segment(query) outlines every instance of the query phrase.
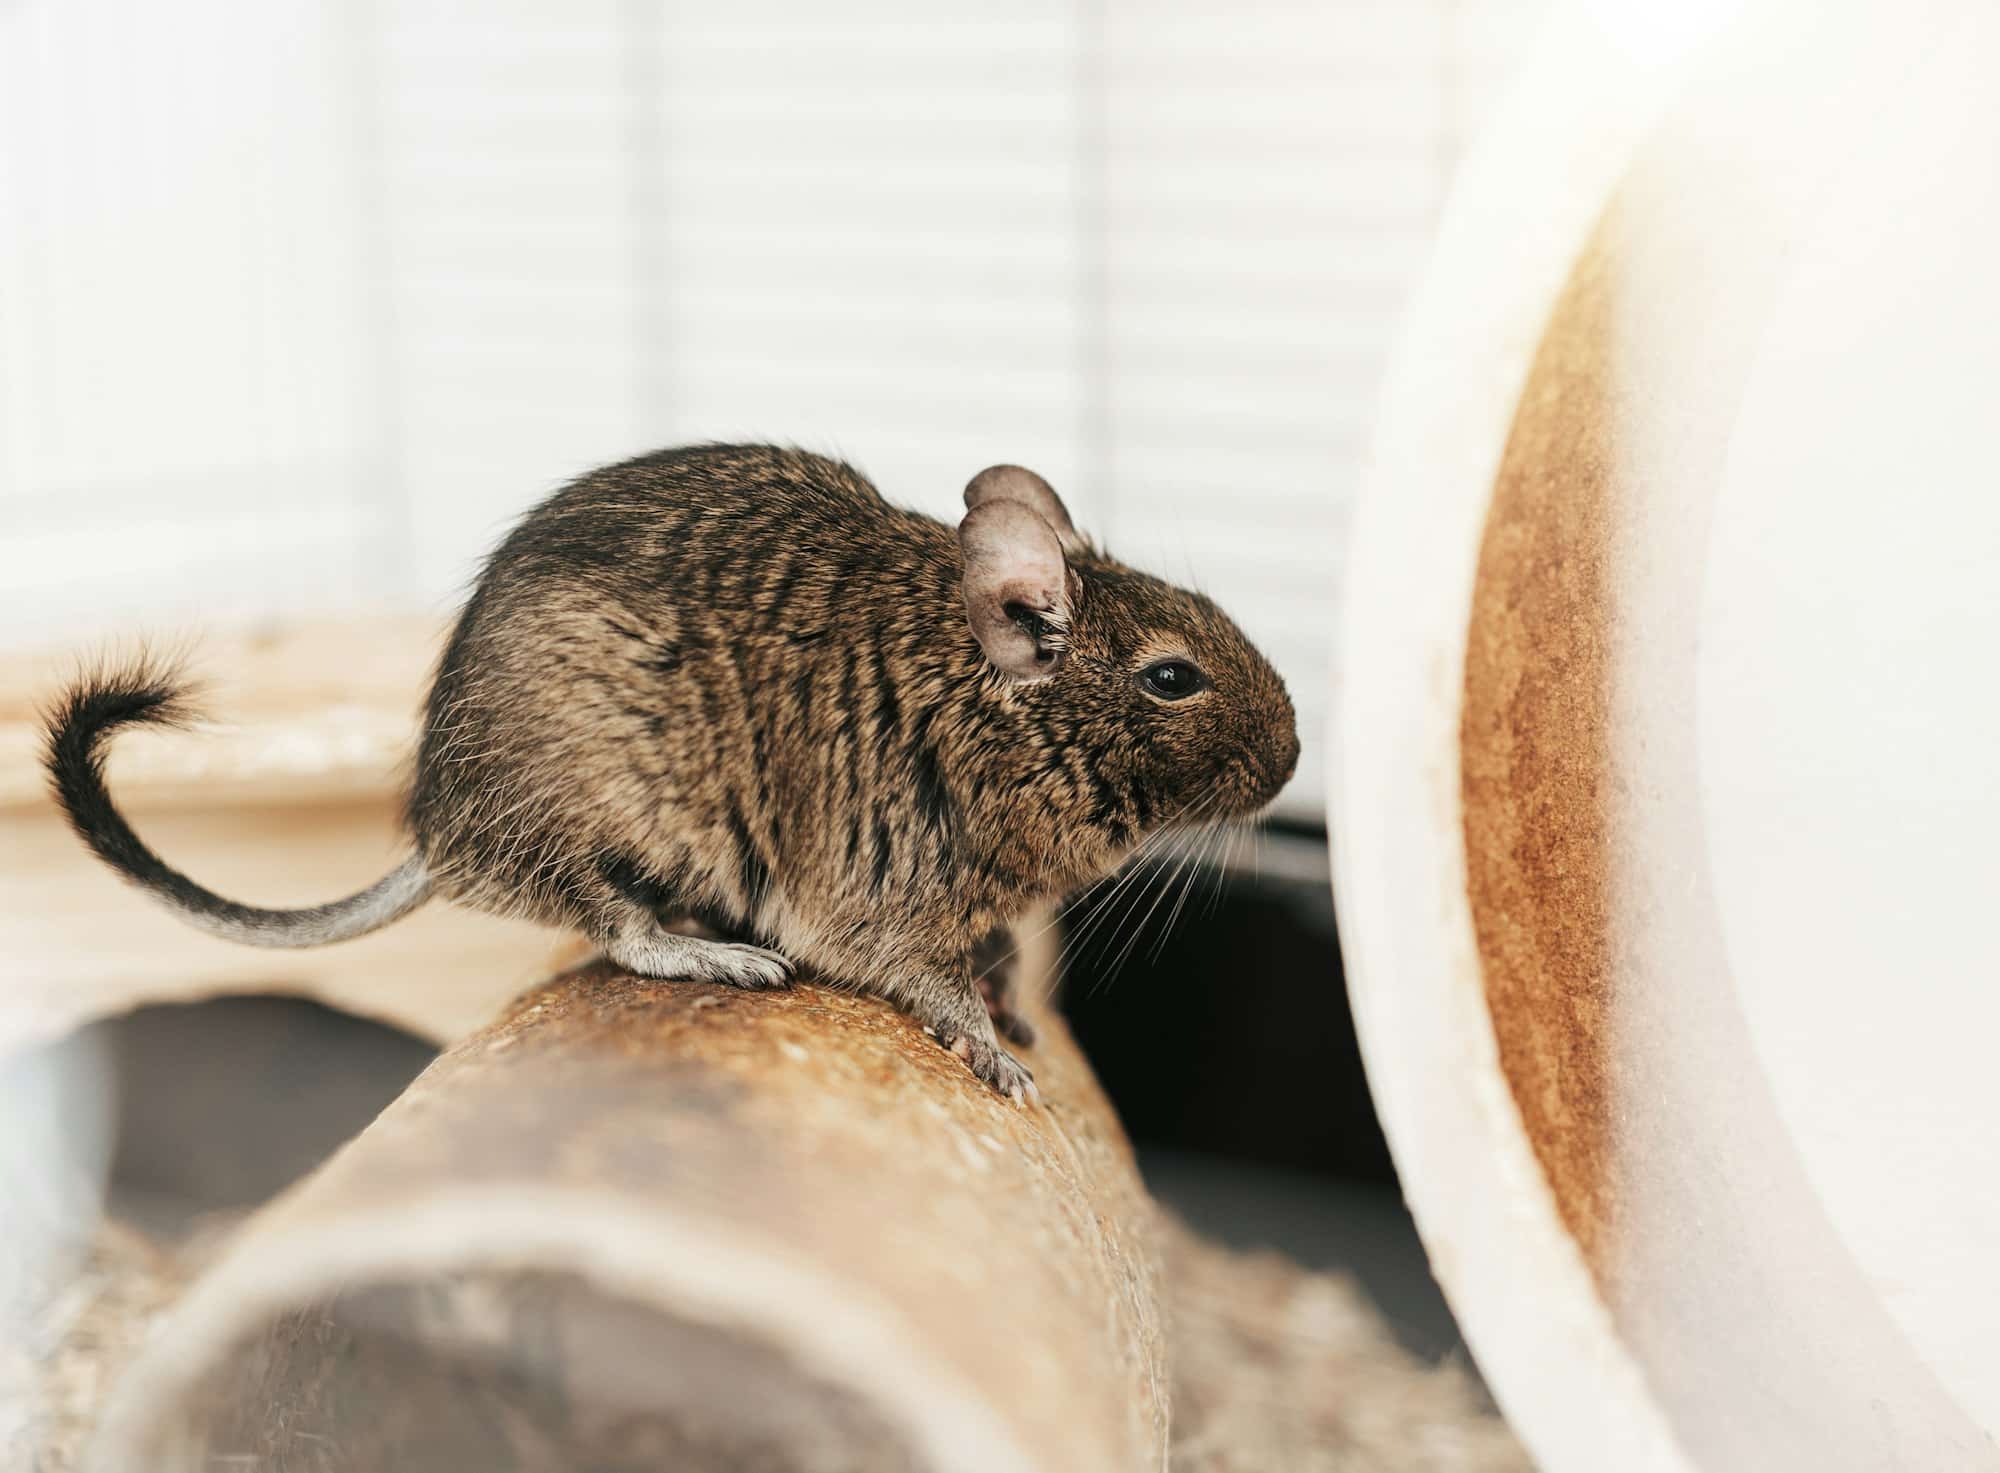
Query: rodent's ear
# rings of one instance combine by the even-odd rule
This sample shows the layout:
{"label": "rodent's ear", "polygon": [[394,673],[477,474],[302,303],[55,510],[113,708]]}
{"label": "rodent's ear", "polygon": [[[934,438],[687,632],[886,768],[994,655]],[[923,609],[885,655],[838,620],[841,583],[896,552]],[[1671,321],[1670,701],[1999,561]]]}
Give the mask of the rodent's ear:
{"label": "rodent's ear", "polygon": [[1026,506],[1053,530],[1065,552],[1076,552],[1083,546],[1083,539],[1076,530],[1063,502],[1047,481],[1034,472],[1020,466],[1001,464],[982,470],[967,485],[963,498],[969,511],[995,501],[1012,501]]}
{"label": "rodent's ear", "polygon": [[964,563],[963,591],[970,626],[988,659],[1001,671],[1022,681],[1038,681],[1054,673],[1063,658],[1070,615],[1068,570],[1059,536],[1041,516],[1018,500],[998,497],[970,509],[958,527]]}

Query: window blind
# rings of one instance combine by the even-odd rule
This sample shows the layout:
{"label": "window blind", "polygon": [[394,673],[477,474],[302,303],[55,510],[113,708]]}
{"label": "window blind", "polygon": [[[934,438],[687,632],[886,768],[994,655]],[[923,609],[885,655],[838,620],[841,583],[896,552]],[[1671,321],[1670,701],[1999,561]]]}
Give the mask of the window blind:
{"label": "window blind", "polygon": [[0,200],[13,227],[0,238],[0,516],[6,519],[5,638],[43,642],[151,618],[417,601],[445,609],[510,518],[577,470],[660,444],[703,438],[777,438],[851,457],[894,498],[949,516],[970,473],[1000,459],[1034,465],[1059,486],[1080,522],[1130,561],[1207,589],[1274,655],[1297,696],[1307,753],[1283,809],[1315,816],[1343,529],[1394,327],[1423,264],[1450,172],[1525,39],[1533,0],[1256,0],[1226,7],[1181,0],[1025,0],[940,7],[890,0],[827,7],[788,0],[719,6],[632,0],[186,3],[168,12],[108,0],[23,0],[0,10]]}

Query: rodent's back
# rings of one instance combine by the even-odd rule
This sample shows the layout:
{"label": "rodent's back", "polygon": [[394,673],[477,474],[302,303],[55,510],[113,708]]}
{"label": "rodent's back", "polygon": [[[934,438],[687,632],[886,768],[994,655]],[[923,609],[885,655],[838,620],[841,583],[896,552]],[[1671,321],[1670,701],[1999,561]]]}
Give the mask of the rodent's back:
{"label": "rodent's back", "polygon": [[700,446],[660,453],[590,473],[532,510],[495,551],[448,645],[431,696],[408,813],[413,831],[445,890],[490,907],[573,922],[600,881],[593,871],[603,852],[636,838],[656,851],[672,849],[689,827],[735,829],[756,854],[840,839],[850,824],[826,830],[844,794],[851,809],[895,691],[977,677],[978,653],[958,613],[957,548],[947,527],[888,505],[857,471],[829,458],[765,446]]}

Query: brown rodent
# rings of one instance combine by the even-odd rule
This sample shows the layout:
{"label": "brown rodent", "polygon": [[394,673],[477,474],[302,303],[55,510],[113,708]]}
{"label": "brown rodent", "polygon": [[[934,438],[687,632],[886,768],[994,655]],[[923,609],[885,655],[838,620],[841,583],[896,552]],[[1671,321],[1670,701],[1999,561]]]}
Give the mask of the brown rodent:
{"label": "brown rodent", "polygon": [[[1179,819],[1242,816],[1267,804],[1293,772],[1298,752],[1293,710],[1278,674],[1213,602],[1115,562],[1077,533],[1057,495],[1033,472],[999,465],[973,478],[958,529],[889,504],[854,468],[824,457],[775,447],[710,445],[665,451],[586,474],[531,511],[493,553],[445,649],[429,701],[405,817],[417,852],[384,880],[347,900],[299,911],[261,910],[222,899],[169,868],[132,833],[103,787],[101,748],[119,725],[182,717],[182,685],[147,664],[82,678],[49,718],[46,763],[71,824],[100,857],[205,930],[254,945],[305,946],[346,939],[390,922],[436,892],[477,908],[575,927],[633,972],[756,988],[786,985],[794,962],[899,1003],[1003,1095],[1032,1095],[1031,1074],[996,1037],[1032,1041],[1000,989],[983,1002],[971,958],[1000,926],[1115,869],[1146,832]],[[688,916],[741,941],[706,939],[667,927]]]}

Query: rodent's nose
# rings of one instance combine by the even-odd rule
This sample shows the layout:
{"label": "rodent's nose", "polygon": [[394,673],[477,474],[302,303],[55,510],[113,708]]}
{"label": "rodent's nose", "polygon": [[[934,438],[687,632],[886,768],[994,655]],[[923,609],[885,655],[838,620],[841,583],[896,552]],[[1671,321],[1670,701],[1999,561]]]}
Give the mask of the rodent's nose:
{"label": "rodent's nose", "polygon": [[1253,747],[1245,751],[1245,765],[1257,778],[1255,791],[1251,796],[1251,808],[1260,808],[1272,801],[1294,775],[1301,752],[1300,742],[1295,727],[1287,727],[1274,744],[1259,752]]}
{"label": "rodent's nose", "polygon": [[1266,761],[1258,766],[1263,779],[1257,797],[1260,806],[1273,800],[1295,774],[1302,747],[1294,724],[1283,729],[1283,734],[1267,755]]}
{"label": "rodent's nose", "polygon": [[1291,779],[1295,772],[1301,753],[1301,743],[1295,725],[1286,728],[1275,769],[1275,778],[1273,793]]}

